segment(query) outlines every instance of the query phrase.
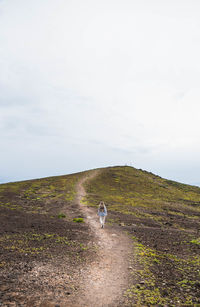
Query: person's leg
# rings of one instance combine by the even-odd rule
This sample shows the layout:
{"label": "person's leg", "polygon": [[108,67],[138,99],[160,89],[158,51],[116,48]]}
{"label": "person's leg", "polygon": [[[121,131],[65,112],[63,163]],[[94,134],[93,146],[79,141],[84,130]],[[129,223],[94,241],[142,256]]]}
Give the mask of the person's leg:
{"label": "person's leg", "polygon": [[104,228],[105,220],[106,217],[104,215],[102,218],[102,228]]}
{"label": "person's leg", "polygon": [[102,229],[103,227],[103,216],[100,216],[100,222]]}

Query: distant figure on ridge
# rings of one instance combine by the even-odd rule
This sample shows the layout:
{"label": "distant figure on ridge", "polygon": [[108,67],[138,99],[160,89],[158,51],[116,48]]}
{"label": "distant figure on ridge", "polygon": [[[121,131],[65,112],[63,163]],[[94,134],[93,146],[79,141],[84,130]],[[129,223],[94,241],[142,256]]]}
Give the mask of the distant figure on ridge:
{"label": "distant figure on ridge", "polygon": [[107,209],[104,202],[102,201],[101,201],[98,208],[98,215],[100,218],[101,229],[102,228],[104,228],[105,220],[105,219],[107,215]]}

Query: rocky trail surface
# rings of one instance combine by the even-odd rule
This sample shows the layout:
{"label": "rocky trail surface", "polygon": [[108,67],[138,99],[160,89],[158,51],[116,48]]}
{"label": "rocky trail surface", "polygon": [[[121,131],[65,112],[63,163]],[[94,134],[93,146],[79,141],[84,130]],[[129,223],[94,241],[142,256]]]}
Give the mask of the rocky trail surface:
{"label": "rocky trail surface", "polygon": [[96,238],[97,252],[96,258],[91,265],[83,269],[81,273],[80,288],[80,292],[77,299],[76,304],[77,307],[98,307],[125,306],[124,297],[123,295],[128,286],[128,278],[130,269],[129,264],[129,259],[132,252],[132,242],[130,242],[128,236],[117,230],[112,230],[112,228],[105,224],[105,229],[100,228],[99,219],[97,215],[97,210],[90,208],[80,202],[85,197],[86,193],[83,186],[86,181],[91,179],[97,175],[98,171],[93,171],[92,173],[83,177],[77,184],[77,193],[75,202],[78,203],[86,221],[89,225]]}

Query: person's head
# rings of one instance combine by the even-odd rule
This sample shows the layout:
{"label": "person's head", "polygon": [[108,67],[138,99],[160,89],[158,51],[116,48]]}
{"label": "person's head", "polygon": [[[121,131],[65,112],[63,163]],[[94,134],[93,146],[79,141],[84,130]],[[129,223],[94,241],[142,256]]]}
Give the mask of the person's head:
{"label": "person's head", "polygon": [[100,209],[104,209],[104,202],[102,200],[99,205]]}

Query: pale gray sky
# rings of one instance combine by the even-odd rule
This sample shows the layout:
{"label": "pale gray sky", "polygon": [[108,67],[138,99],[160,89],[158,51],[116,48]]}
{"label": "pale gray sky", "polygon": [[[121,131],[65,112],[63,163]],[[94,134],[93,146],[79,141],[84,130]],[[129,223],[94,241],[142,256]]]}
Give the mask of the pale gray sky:
{"label": "pale gray sky", "polygon": [[200,1],[196,0],[84,0],[0,0],[0,178],[0,182],[10,181],[64,174],[102,166],[127,164],[153,172],[163,177],[191,184],[200,184],[200,141],[200,55]]}

